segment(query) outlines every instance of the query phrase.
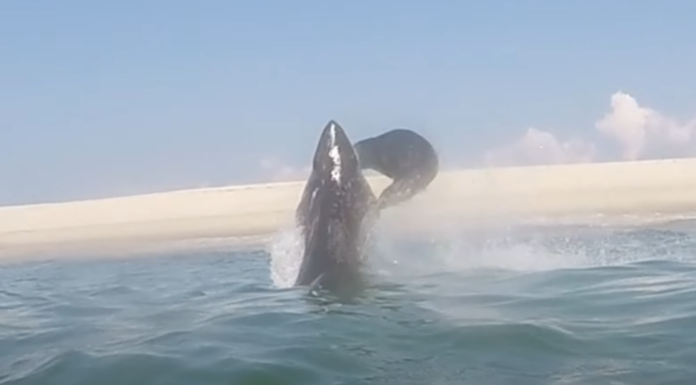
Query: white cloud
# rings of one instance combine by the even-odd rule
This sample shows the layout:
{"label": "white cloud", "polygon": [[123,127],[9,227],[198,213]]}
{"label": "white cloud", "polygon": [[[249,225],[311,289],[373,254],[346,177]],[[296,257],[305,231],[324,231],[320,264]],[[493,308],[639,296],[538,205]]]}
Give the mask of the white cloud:
{"label": "white cloud", "polygon": [[[637,160],[641,159],[690,156],[696,155],[696,118],[686,122],[680,122],[676,119],[639,104],[633,96],[623,92],[617,92],[610,97],[610,110],[595,123],[595,128],[600,134],[613,141],[620,147],[621,154],[606,154],[608,159]],[[591,162],[597,158],[597,146],[590,141],[579,138],[559,139],[550,132],[530,127],[521,138],[513,142],[488,152],[484,156],[485,164],[497,166],[578,163]]]}
{"label": "white cloud", "polygon": [[261,174],[261,178],[267,181],[275,182],[286,181],[302,180],[307,178],[311,170],[310,166],[302,167],[295,166],[282,161],[275,157],[266,157],[259,162],[259,166]]}
{"label": "white cloud", "polygon": [[[609,97],[609,110],[594,125],[595,132],[616,143],[620,150],[616,153],[602,153],[601,159],[612,160],[638,160],[642,159],[696,156],[696,118],[683,122],[646,106],[641,106],[634,97],[620,90]],[[530,127],[519,139],[484,153],[483,161],[486,165],[497,166],[586,163],[596,161],[599,157],[598,146],[591,141],[580,137],[559,138],[549,131]],[[269,181],[305,180],[311,171],[311,166],[298,167],[274,157],[268,157],[261,160],[258,165],[262,179]]]}
{"label": "white cloud", "polygon": [[617,92],[611,96],[611,110],[600,120],[596,122],[595,127],[602,134],[616,141],[622,148],[621,158],[625,160],[637,160],[651,155],[664,156],[684,155],[685,150],[693,155],[694,151],[688,147],[694,140],[694,130],[696,130],[696,119],[685,123],[681,123],[654,110],[640,105],[632,96],[622,92]]}
{"label": "white cloud", "polygon": [[549,132],[532,127],[528,129],[522,138],[510,144],[500,147],[485,154],[484,161],[487,165],[496,166],[527,165],[555,164],[582,163],[591,162],[596,154],[596,147],[592,143],[576,138],[572,138],[566,141],[561,141]]}

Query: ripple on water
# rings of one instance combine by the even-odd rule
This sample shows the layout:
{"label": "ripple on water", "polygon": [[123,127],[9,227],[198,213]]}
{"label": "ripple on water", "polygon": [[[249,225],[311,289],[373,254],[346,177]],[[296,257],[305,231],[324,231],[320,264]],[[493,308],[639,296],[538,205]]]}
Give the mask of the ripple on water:
{"label": "ripple on water", "polygon": [[338,301],[282,287],[296,268],[293,253],[286,250],[280,262],[265,254],[233,253],[206,253],[125,260],[14,264],[0,270],[0,384],[314,384],[601,384],[692,384],[695,377],[696,339],[692,332],[696,323],[694,238],[689,232],[659,231],[613,231],[608,229],[586,235],[577,230],[498,240],[448,240],[447,245],[409,240],[408,246],[383,247],[388,253],[375,270],[373,286],[353,301]]}

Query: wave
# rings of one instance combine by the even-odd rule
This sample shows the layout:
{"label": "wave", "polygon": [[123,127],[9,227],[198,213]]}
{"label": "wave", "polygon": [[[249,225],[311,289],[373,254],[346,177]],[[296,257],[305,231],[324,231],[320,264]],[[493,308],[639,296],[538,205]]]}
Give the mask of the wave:
{"label": "wave", "polygon": [[198,251],[192,254],[139,259],[11,265],[0,271],[0,385],[16,385],[122,383],[155,384],[322,384],[525,383],[628,383],[632,384],[691,383],[695,377],[696,341],[691,330],[696,326],[694,236],[689,229],[659,228],[578,228],[559,226],[553,229],[517,228],[491,233],[450,233],[431,239],[402,239],[378,234],[370,272],[374,285],[356,302],[321,301],[289,286],[299,262],[297,237],[289,230],[279,235],[267,252]]}

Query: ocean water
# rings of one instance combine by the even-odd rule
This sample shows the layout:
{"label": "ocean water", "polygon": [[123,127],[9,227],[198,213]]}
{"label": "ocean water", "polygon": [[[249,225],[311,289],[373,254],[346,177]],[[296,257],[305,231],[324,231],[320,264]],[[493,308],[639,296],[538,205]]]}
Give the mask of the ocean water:
{"label": "ocean water", "polygon": [[688,221],[667,225],[624,228],[601,226],[574,226],[518,227],[478,233],[455,231],[432,238],[404,239],[378,234],[368,271],[370,284],[360,295],[346,300],[289,287],[299,264],[298,245],[292,231],[281,232],[264,250],[229,251],[220,246],[105,259],[14,262],[0,264],[0,385],[188,384],[606,384],[696,384],[696,224]]}

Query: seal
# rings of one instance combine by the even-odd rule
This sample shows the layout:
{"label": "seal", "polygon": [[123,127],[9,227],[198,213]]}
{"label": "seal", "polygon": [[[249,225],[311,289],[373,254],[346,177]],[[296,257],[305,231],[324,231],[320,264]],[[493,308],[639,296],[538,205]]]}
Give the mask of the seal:
{"label": "seal", "polygon": [[351,142],[342,127],[332,119],[324,128],[320,136],[314,155],[311,173],[305,185],[301,199],[296,209],[296,224],[300,228],[304,245],[303,257],[295,286],[307,286],[334,291],[342,291],[360,283],[360,278],[370,228],[376,218],[376,198],[362,171],[358,157]]}
{"label": "seal", "polygon": [[437,153],[431,143],[422,136],[412,130],[397,128],[383,133],[377,136],[364,139],[356,143],[354,147],[357,152],[362,169],[372,169],[392,179],[392,183],[381,192],[378,201],[379,210],[405,202],[426,189],[439,173],[439,162]]}

